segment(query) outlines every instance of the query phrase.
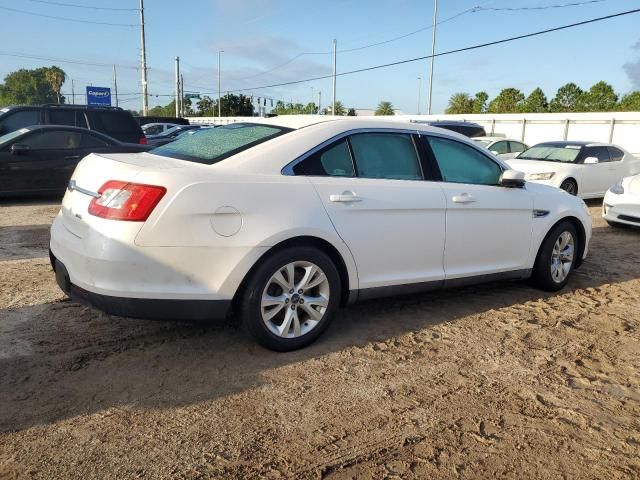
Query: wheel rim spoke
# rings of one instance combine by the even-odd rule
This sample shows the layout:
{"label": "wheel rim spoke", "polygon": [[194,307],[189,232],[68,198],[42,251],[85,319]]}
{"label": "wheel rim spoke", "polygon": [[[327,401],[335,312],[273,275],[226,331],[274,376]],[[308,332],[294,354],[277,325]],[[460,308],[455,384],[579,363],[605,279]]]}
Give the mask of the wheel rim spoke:
{"label": "wheel rim spoke", "polygon": [[559,236],[554,244],[551,256],[551,263],[550,267],[552,279],[557,283],[561,283],[566,279],[570,272],[572,267],[575,249],[573,236],[569,231],[564,231]]}

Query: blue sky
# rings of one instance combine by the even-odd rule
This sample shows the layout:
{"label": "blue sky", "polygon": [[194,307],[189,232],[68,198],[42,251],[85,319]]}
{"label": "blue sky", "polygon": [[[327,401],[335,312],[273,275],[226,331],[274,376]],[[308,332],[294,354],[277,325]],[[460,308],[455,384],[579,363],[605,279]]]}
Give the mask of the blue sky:
{"label": "blue sky", "polygon": [[[174,88],[174,56],[181,56],[186,91],[217,92],[217,51],[222,49],[222,89],[252,88],[253,95],[307,103],[320,89],[325,107],[331,97],[331,80],[320,80],[299,85],[258,90],[264,85],[329,74],[332,68],[331,41],[336,37],[339,51],[387,40],[431,25],[432,0],[322,0],[192,0],[188,1],[146,0],[145,6],[150,105],[167,103]],[[485,90],[493,97],[504,87],[517,87],[527,94],[539,85],[550,98],[561,85],[572,80],[585,88],[602,79],[610,83],[622,94],[640,86],[640,13],[616,19],[488,48],[435,59],[433,113],[443,112],[451,93]],[[80,60],[92,63],[118,64],[118,85],[123,107],[141,109],[139,69],[140,35],[137,27],[98,25],[49,19],[1,9],[5,7],[47,15],[112,23],[137,24],[139,15],[134,11],[105,11],[48,4],[35,0],[0,0],[2,25],[0,52]],[[534,11],[481,11],[465,14],[438,26],[437,51],[448,50],[579,21],[640,7],[640,0],[607,0],[590,5]],[[388,100],[405,113],[416,113],[418,105],[418,77],[422,77],[422,113],[425,113],[428,61],[423,61],[337,78],[337,96],[347,107],[372,108],[381,100]],[[338,54],[338,72],[427,55],[431,49],[431,30],[427,30],[381,46]],[[111,86],[111,67],[82,65],[0,55],[0,78],[17,69],[59,64],[75,82],[76,92],[83,91],[86,85]],[[579,0],[439,0],[440,21],[478,5],[486,8],[550,6]],[[60,3],[117,8],[136,8],[139,0],[51,0]],[[320,54],[305,55],[268,73],[264,73],[307,51]],[[62,90],[71,92],[70,79]]]}

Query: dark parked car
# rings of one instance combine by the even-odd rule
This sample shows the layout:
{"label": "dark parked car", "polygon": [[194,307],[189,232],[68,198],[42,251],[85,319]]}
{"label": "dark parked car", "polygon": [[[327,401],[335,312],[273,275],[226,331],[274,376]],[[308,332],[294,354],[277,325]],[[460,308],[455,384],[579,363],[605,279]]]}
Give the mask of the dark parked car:
{"label": "dark parked car", "polygon": [[0,136],[22,128],[34,125],[60,125],[80,127],[100,132],[122,142],[146,144],[146,139],[139,125],[129,111],[116,107],[77,105],[68,105],[47,104],[32,106],[11,106],[0,109]]}
{"label": "dark parked car", "polygon": [[449,130],[459,133],[471,138],[475,137],[486,136],[485,128],[476,123],[459,121],[432,121],[412,120],[412,122],[424,124]]}
{"label": "dark parked car", "polygon": [[156,135],[151,135],[147,136],[148,144],[157,147],[169,143],[173,141],[179,136],[188,131],[194,131],[204,127],[201,125],[178,125],[176,126]]}
{"label": "dark parked car", "polygon": [[58,194],[64,191],[77,164],[82,158],[90,153],[114,153],[143,152],[149,150],[151,146],[124,143],[100,133],[77,127],[38,125],[19,129],[0,137],[0,195],[5,196],[23,194]]}
{"label": "dark parked car", "polygon": [[140,126],[150,123],[171,123],[181,125],[189,125],[189,120],[179,117],[150,116],[137,116],[139,117],[134,117]]}

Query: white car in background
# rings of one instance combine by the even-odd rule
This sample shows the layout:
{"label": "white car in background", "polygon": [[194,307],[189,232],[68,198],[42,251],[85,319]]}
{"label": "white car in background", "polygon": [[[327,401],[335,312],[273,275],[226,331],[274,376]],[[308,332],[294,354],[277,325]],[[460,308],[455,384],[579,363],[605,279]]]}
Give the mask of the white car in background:
{"label": "white car in background", "polygon": [[166,131],[177,126],[177,124],[173,123],[148,123],[141,126],[143,132],[146,136],[157,135],[161,134]]}
{"label": "white car in background", "polygon": [[632,177],[626,177],[611,187],[607,192],[604,198],[603,205],[603,217],[610,225],[615,227],[622,226],[633,226],[640,227],[640,174]]}
{"label": "white car in background", "polygon": [[512,139],[496,136],[483,136],[479,137],[474,137],[470,139],[482,147],[486,148],[499,158],[505,160],[514,158],[519,154],[529,148],[527,145],[520,141]]}
{"label": "white car in background", "polygon": [[512,168],[524,172],[527,181],[535,182],[555,186],[584,199],[593,198],[601,198],[609,188],[624,177],[640,173],[640,161],[628,152],[615,145],[603,143],[568,141],[557,141],[538,144],[521,153],[517,158],[506,161]]}
{"label": "white car in background", "polygon": [[516,172],[462,135],[429,126],[385,120],[282,117],[195,131],[147,154],[89,155],[76,168],[51,231],[51,259],[59,286],[71,297],[112,314],[134,317],[208,319],[234,311],[250,334],[262,345],[277,350],[289,350],[308,345],[326,329],[337,307],[359,300],[502,279],[531,279],[541,288],[552,291],[562,288],[588,252],[592,221],[583,201],[545,185],[525,184],[522,172]]}

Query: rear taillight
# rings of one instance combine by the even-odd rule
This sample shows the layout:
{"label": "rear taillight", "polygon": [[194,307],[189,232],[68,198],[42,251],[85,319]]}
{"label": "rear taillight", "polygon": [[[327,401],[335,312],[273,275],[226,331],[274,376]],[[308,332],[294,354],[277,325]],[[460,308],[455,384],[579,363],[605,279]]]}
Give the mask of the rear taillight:
{"label": "rear taillight", "polygon": [[109,180],[98,191],[101,197],[92,199],[87,212],[95,216],[108,219],[128,221],[145,221],[162,198],[166,192],[166,187],[131,183],[114,180]]}
{"label": "rear taillight", "polygon": [[148,144],[147,138],[144,136],[139,139],[139,144],[146,145]]}

